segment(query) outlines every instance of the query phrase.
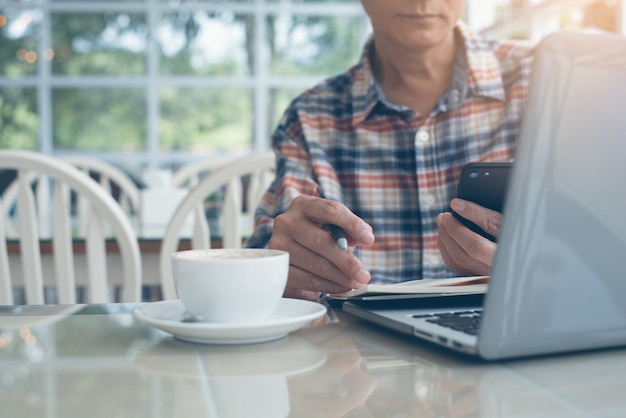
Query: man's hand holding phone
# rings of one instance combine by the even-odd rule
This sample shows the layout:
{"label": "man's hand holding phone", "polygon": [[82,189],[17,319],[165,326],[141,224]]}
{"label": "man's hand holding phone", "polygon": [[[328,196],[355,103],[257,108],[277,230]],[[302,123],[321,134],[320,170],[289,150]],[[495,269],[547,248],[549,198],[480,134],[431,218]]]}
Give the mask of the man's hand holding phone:
{"label": "man's hand holding phone", "polygon": [[[444,263],[450,268],[462,276],[476,275],[489,275],[497,246],[495,242],[471,230],[464,225],[450,212],[440,213],[437,219],[438,223],[438,246]],[[454,211],[471,220],[485,230],[489,231],[493,237],[497,237],[502,217],[500,213],[480,206],[472,202],[457,199],[453,199],[450,206]]]}
{"label": "man's hand holding phone", "polygon": [[438,241],[438,246],[445,264],[459,274],[464,275],[489,275],[497,246],[495,242],[499,234],[506,191],[511,163],[470,163],[464,167],[458,189],[458,198],[452,200],[450,205],[452,213],[441,213],[437,219],[439,228]]}
{"label": "man's hand holding phone", "polygon": [[[457,197],[466,201],[473,202],[483,207],[499,213],[503,212],[507,186],[512,166],[512,162],[478,162],[476,163],[469,163],[464,166],[457,189]],[[464,215],[452,208],[454,214],[461,223],[471,230],[495,242],[497,237],[488,230],[494,228],[490,223],[486,225],[487,229],[483,228],[466,214]],[[483,221],[488,222],[494,218],[494,215],[487,213],[474,214],[470,211],[469,216],[475,215],[479,217],[479,221]]]}

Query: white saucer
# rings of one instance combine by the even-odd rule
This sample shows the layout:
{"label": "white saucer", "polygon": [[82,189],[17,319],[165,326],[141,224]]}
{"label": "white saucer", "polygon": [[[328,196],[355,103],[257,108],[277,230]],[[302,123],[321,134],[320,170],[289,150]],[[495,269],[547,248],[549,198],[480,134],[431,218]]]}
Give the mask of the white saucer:
{"label": "white saucer", "polygon": [[179,339],[190,342],[216,344],[238,344],[264,342],[282,338],[290,332],[303,327],[326,313],[327,308],[319,303],[297,299],[282,298],[276,309],[266,321],[259,323],[217,323],[199,322],[191,323],[182,321],[185,310],[180,300],[172,300],[149,303],[137,308],[134,312],[134,316],[139,320],[171,334]]}

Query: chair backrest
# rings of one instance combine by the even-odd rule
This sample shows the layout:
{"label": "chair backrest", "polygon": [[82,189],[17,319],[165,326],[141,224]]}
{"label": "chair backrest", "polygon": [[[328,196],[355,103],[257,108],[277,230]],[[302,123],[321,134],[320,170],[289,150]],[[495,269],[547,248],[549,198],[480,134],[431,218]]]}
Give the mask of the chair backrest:
{"label": "chair backrest", "polygon": [[171,180],[171,188],[179,188],[186,187],[190,189],[194,187],[199,181],[207,175],[234,160],[231,158],[220,158],[216,159],[204,159],[192,162],[181,167],[173,173]]}
{"label": "chair backrest", "polygon": [[[138,215],[140,203],[140,189],[127,174],[117,167],[105,161],[86,156],[65,156],[60,158],[92,177],[96,176],[98,182],[107,193],[112,194],[133,224],[136,234],[139,229]],[[49,205],[50,186],[49,182],[43,181],[43,177],[38,172],[30,172],[28,179],[36,187],[38,199],[39,234],[40,238],[51,238],[50,230],[51,224],[43,219],[49,219],[51,209]],[[83,196],[78,195],[74,210],[74,215],[77,226],[75,236],[84,238],[88,214],[88,203]],[[8,186],[3,194],[4,202],[12,202],[16,200],[18,189],[18,182],[14,182]],[[8,236],[14,236],[17,232],[8,224],[9,228],[5,231]],[[5,219],[12,207],[5,207],[2,214]]]}
{"label": "chair backrest", "polygon": [[222,240],[224,248],[241,248],[244,237],[242,233],[242,225],[244,192],[243,179],[246,181],[246,204],[250,217],[274,177],[275,165],[275,156],[273,152],[267,152],[248,155],[227,163],[218,168],[201,179],[180,204],[168,224],[162,242],[160,254],[160,268],[163,299],[175,299],[176,295],[171,270],[171,254],[177,250],[180,240],[180,232],[184,221],[193,211],[196,213],[191,245],[195,249],[210,248],[210,230],[202,204],[206,198],[219,190],[223,190],[223,199],[222,216],[223,227]]}
{"label": "chair backrest", "polygon": [[[141,261],[138,242],[129,219],[113,197],[91,178],[67,162],[38,153],[20,150],[0,150],[0,169],[16,170],[16,196],[7,200],[5,193],[0,199],[0,212],[4,215],[0,224],[0,304],[13,304],[12,285],[6,241],[5,226],[12,224],[17,228],[26,300],[26,304],[44,304],[43,276],[40,247],[39,222],[50,222],[55,270],[54,274],[59,303],[76,303],[75,255],[73,251],[74,229],[71,213],[71,197],[72,193],[88,202],[89,213],[84,240],[86,249],[89,302],[107,302],[109,293],[107,276],[106,249],[106,237],[114,237],[120,249],[124,277],[122,300],[130,302],[141,301]],[[47,199],[46,203],[51,209],[48,219],[40,219],[38,213],[41,199]],[[38,187],[33,188],[33,179],[37,179],[39,184],[50,184],[50,188]],[[39,193],[43,189],[48,189],[49,193]]]}
{"label": "chair backrest", "polygon": [[110,194],[113,195],[116,200],[130,219],[135,219],[140,208],[140,189],[133,181],[123,170],[108,162],[100,159],[86,156],[65,156],[61,158],[91,176],[96,176],[100,185]]}

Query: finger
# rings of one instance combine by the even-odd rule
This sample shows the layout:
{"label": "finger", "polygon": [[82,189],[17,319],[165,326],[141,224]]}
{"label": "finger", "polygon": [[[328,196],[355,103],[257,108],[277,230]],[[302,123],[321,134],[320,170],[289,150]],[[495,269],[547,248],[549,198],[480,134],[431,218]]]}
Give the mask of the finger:
{"label": "finger", "polygon": [[[337,289],[350,289],[350,278],[344,274],[331,263],[305,247],[290,239],[283,240],[272,237],[269,244],[269,248],[288,250],[290,254],[290,263],[287,287],[294,289],[299,289],[316,292],[334,293],[343,291]],[[316,270],[315,265],[324,266]],[[326,278],[330,276],[333,281]],[[346,283],[343,285],[338,283]]]}
{"label": "finger", "polygon": [[361,245],[368,246],[374,242],[374,236],[372,227],[353,213],[341,202],[320,198],[304,196],[298,196],[292,203],[293,206],[301,211],[304,217],[319,225],[329,224],[333,224],[342,228],[348,239],[349,245],[353,247]]}
{"label": "finger", "polygon": [[[312,282],[314,277],[324,278],[344,288],[350,289],[361,287],[371,279],[369,271],[364,267],[359,259],[350,252],[344,252],[340,250],[329,232],[311,223],[300,221],[300,227],[293,225],[293,218],[281,215],[274,220],[274,232],[270,241],[270,248],[287,250],[290,254],[290,264],[310,273]],[[306,287],[307,290],[321,290],[318,288]],[[290,231],[298,231],[298,234],[290,234]],[[326,289],[321,291],[329,293]]]}
{"label": "finger", "polygon": [[286,289],[291,295],[296,290],[319,293],[327,293],[332,294],[345,292],[353,288],[340,285],[333,281],[329,280],[310,271],[304,270],[296,266],[291,265],[289,268],[289,274]]}
{"label": "finger", "polygon": [[467,228],[450,213],[444,213],[439,216],[444,232],[449,238],[446,242],[457,263],[465,266],[476,273],[475,267],[486,267],[491,266],[496,247],[497,248],[496,244]]}
{"label": "finger", "polygon": [[469,257],[463,251],[461,247],[456,244],[446,231],[442,223],[439,228],[438,239],[438,247],[445,265],[460,275],[465,276],[474,274],[469,269],[464,266],[462,260],[465,257]]}
{"label": "finger", "polygon": [[458,273],[462,275],[489,275],[496,246],[493,242],[466,228],[450,213],[441,213],[437,219],[439,225],[438,246],[445,264]]}
{"label": "finger", "polygon": [[326,231],[320,229],[314,232],[322,235],[312,243],[306,238],[296,238],[297,245],[292,253],[293,261],[289,263],[294,265],[319,277],[325,278],[341,286],[349,288],[359,288],[370,281],[371,277],[369,271],[365,268],[360,260],[351,252],[342,252],[334,241]]}
{"label": "finger", "polygon": [[486,232],[494,237],[498,237],[502,220],[502,216],[500,212],[485,208],[475,203],[461,199],[456,198],[451,201],[451,208],[457,213],[463,217],[473,222]]}

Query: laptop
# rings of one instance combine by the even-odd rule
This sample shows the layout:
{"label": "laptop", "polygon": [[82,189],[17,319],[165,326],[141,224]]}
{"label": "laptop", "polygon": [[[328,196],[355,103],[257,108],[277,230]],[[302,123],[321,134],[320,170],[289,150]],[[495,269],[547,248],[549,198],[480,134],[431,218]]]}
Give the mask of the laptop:
{"label": "laptop", "polygon": [[589,34],[561,32],[549,36],[537,45],[529,96],[507,194],[502,226],[487,294],[482,300],[445,298],[445,301],[432,301],[426,307],[423,299],[377,303],[349,301],[342,304],[344,310],[363,319],[463,352],[491,360],[611,347],[626,345],[626,37],[610,34]]}

